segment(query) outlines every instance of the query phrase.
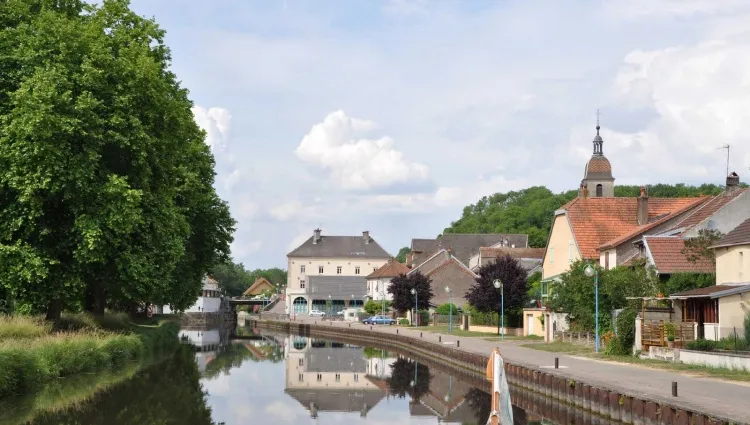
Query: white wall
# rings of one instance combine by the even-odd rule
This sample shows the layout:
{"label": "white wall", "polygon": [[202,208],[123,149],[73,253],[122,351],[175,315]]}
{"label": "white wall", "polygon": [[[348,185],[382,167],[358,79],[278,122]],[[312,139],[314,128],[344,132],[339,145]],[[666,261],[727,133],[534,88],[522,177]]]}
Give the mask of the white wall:
{"label": "white wall", "polygon": [[380,278],[376,279],[367,279],[367,294],[372,300],[380,301],[383,297],[380,293],[384,293],[384,299],[391,301],[393,298],[392,294],[388,293],[387,290],[390,285],[392,278]]}
{"label": "white wall", "polygon": [[193,305],[184,311],[189,312],[203,312],[205,313],[218,312],[220,308],[220,298],[208,297],[199,297],[194,305]]}

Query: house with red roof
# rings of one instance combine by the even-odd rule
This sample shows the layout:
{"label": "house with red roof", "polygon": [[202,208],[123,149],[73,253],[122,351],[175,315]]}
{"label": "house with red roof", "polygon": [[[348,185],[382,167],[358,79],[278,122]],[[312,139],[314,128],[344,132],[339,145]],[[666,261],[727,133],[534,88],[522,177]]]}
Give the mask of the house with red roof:
{"label": "house with red roof", "polygon": [[[428,258],[419,265],[411,269],[408,274],[421,273],[430,279],[433,296],[431,304],[435,306],[452,302],[459,307],[469,305],[464,296],[477,279],[478,275],[474,272],[455,256],[451,248],[441,249]],[[446,287],[450,288],[450,294],[445,289]]]}
{"label": "house with red roof", "polygon": [[367,283],[367,292],[366,296],[371,300],[380,301],[384,299],[390,301],[393,299],[392,294],[388,294],[388,288],[393,278],[407,274],[410,270],[406,265],[398,262],[394,257],[385,264],[370,274],[366,277]]}

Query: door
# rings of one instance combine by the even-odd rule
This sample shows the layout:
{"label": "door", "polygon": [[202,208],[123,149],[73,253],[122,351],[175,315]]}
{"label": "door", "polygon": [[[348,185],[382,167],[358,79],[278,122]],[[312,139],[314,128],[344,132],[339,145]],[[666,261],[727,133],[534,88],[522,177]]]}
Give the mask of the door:
{"label": "door", "polygon": [[532,314],[527,314],[527,318],[528,326],[527,324],[528,330],[528,335],[535,335],[534,326],[534,315]]}

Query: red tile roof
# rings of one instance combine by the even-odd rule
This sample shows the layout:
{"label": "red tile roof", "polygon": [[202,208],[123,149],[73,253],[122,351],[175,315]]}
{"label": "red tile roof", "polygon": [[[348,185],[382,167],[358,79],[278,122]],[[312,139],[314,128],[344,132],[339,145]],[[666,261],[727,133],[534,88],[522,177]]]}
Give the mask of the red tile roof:
{"label": "red tile roof", "polygon": [[667,274],[683,272],[704,273],[715,273],[715,261],[699,260],[694,263],[690,262],[685,255],[681,252],[685,247],[684,240],[677,236],[660,237],[658,236],[646,236],[644,239],[650,256],[654,263],[655,267],[660,274]]}
{"label": "red tile roof", "polygon": [[[637,197],[623,198],[576,198],[563,207],[566,211],[577,243],[583,258],[588,259],[599,259],[598,247],[607,242],[632,231],[638,227],[637,218]],[[649,198],[648,206],[649,212],[649,220],[661,219],[663,215],[672,213],[696,202],[696,198]]]}
{"label": "red tile roof", "polygon": [[410,270],[407,266],[401,263],[394,259],[393,259],[388,262],[382,266],[366,277],[367,279],[388,278],[396,277],[402,274],[407,274]]}
{"label": "red tile roof", "polygon": [[650,230],[676,217],[702,205],[713,198],[710,197],[701,197],[697,198],[691,198],[695,201],[687,204],[681,208],[673,211],[654,221],[641,226],[636,227],[635,229],[607,242],[599,247],[601,249],[606,249],[613,248]]}
{"label": "red tile roof", "polygon": [[743,245],[750,244],[750,219],[748,219],[732,230],[723,237],[714,247],[723,247],[739,245]]}
{"label": "red tile roof", "polygon": [[544,256],[545,248],[516,248],[500,247],[496,248],[486,247],[480,247],[480,253],[481,257],[496,257],[508,255],[514,258],[527,258],[542,259]]}
{"label": "red tile roof", "polygon": [[736,286],[728,285],[716,285],[700,288],[679,292],[674,294],[670,294],[670,297],[708,297],[714,293],[736,288]]}

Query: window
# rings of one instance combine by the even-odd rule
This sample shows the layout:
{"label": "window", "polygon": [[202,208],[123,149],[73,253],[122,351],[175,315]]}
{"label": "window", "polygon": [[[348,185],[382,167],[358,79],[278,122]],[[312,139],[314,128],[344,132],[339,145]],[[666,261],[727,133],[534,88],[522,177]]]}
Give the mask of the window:
{"label": "window", "polygon": [[603,197],[603,185],[601,184],[597,184],[596,189],[596,197]]}
{"label": "window", "polygon": [[571,263],[573,262],[574,252],[574,246],[573,241],[569,241],[569,262]]}
{"label": "window", "polygon": [[357,382],[358,382],[358,374],[354,374],[354,381]]}
{"label": "window", "polygon": [[300,282],[300,288],[303,289],[305,288],[305,282],[306,281],[302,280]]}
{"label": "window", "polygon": [[377,268],[375,267],[373,267],[373,272],[377,271]]}
{"label": "window", "polygon": [[323,266],[319,266],[318,268],[318,272],[319,274],[323,274],[324,272],[324,268]]}
{"label": "window", "polygon": [[357,266],[355,268],[355,275],[359,275],[360,273],[360,268],[361,267]]}
{"label": "window", "polygon": [[304,360],[303,359],[299,359],[299,363],[298,361],[299,366],[303,366],[304,362]]}
{"label": "window", "polygon": [[604,256],[604,261],[605,265],[604,266],[605,270],[609,270],[609,261],[610,253],[607,251]]}
{"label": "window", "polygon": [[739,254],[739,278],[738,280],[742,281],[744,278],[743,274],[744,264],[744,252],[740,251]]}
{"label": "window", "polygon": [[375,292],[378,292],[379,286],[377,282],[375,285]]}
{"label": "window", "polygon": [[306,269],[305,265],[301,265],[300,268],[300,273],[305,273]]}
{"label": "window", "polygon": [[336,271],[339,276],[342,272],[342,266],[337,266],[337,267]]}
{"label": "window", "polygon": [[555,256],[555,251],[554,247],[551,247],[549,251],[550,260],[550,264],[554,264]]}
{"label": "window", "polygon": [[336,373],[338,374],[335,374],[335,380],[336,382],[340,382],[340,374]]}
{"label": "window", "polygon": [[302,373],[301,372],[298,376],[298,380],[299,382],[303,382],[304,377]]}

